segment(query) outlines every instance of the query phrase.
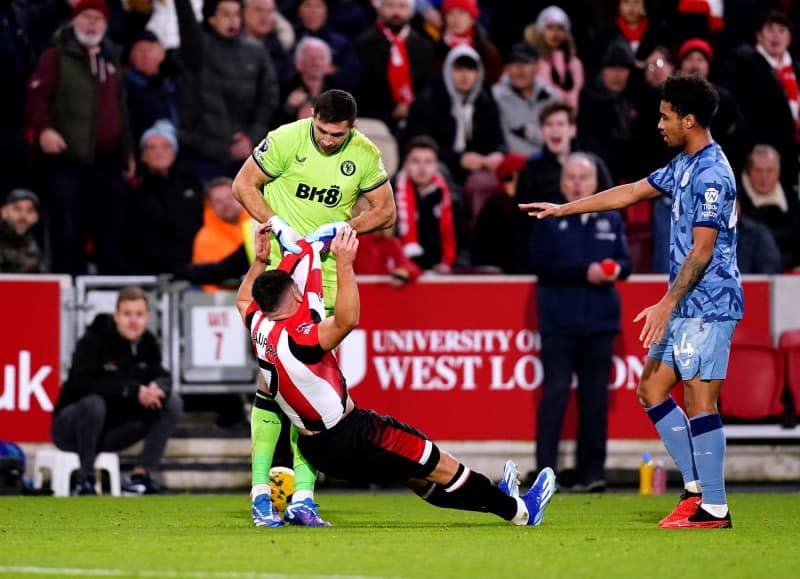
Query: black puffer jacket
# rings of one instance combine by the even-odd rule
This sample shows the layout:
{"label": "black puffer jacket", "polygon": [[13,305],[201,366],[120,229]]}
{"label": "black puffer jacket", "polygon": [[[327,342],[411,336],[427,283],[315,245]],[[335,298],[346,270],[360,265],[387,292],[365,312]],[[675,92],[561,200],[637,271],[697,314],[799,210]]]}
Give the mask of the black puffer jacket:
{"label": "black puffer jacket", "polygon": [[65,407],[90,394],[100,394],[112,408],[138,410],[142,409],[138,401],[139,386],[155,382],[169,395],[172,388],[171,375],[162,365],[160,348],[155,336],[147,330],[138,342],[131,342],[119,334],[112,316],[108,314],[99,314],[90,325],[78,342],[73,356],[68,378],[64,384],[54,411],[54,417]]}
{"label": "black puffer jacket", "polygon": [[218,162],[230,161],[228,150],[232,143],[233,134],[240,131],[246,133],[255,145],[272,126],[273,114],[278,104],[278,84],[268,52],[262,43],[240,36],[230,39],[220,36],[210,26],[197,23],[189,0],[175,0],[181,40],[180,50],[185,70],[185,82],[180,113],[179,139],[182,145]]}

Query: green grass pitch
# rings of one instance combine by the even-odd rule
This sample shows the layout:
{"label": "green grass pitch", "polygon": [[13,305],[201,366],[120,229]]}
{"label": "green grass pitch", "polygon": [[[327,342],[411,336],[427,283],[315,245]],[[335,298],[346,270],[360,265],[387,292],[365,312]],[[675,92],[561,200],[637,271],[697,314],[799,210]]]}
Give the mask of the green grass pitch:
{"label": "green grass pitch", "polygon": [[794,578],[800,576],[800,494],[732,493],[733,530],[659,530],[655,524],[674,505],[677,494],[650,497],[621,493],[601,495],[555,495],[541,527],[515,527],[491,515],[432,508],[409,492],[341,493],[318,492],[322,515],[334,524],[333,528],[256,528],[251,525],[248,496],[226,495],[177,495],[135,498],[82,498],[0,497],[0,577],[183,577],[199,579],[370,578],[430,577],[435,578],[589,577],[686,578]]}

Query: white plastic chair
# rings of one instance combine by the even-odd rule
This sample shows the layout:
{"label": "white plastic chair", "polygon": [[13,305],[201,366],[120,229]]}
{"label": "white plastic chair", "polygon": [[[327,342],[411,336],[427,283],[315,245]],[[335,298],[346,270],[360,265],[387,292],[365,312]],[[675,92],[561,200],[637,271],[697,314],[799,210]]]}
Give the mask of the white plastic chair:
{"label": "white plastic chair", "polygon": [[[50,471],[51,487],[55,496],[62,497],[70,495],[70,480],[72,473],[80,468],[79,456],[75,453],[62,451],[55,448],[44,448],[37,451],[34,461],[33,474],[34,487],[38,489],[42,488],[43,482],[43,468]],[[121,496],[121,487],[119,461],[118,454],[105,452],[98,455],[95,461],[95,470],[99,471],[106,470],[109,474],[110,491],[112,496]],[[96,480],[96,489],[98,494],[102,494],[102,478],[98,476]]]}

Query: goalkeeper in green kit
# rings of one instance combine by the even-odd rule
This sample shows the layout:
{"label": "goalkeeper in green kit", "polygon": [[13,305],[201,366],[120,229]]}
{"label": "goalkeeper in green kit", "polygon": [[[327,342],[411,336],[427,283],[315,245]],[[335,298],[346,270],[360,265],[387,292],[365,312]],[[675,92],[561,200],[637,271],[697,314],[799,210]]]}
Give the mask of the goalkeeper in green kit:
{"label": "goalkeeper in green kit", "polygon": [[[304,237],[311,241],[328,234],[344,221],[361,234],[394,225],[396,213],[393,193],[377,147],[355,128],[357,109],[354,97],[345,91],[331,89],[321,94],[314,105],[312,117],[284,125],[272,131],[257,145],[236,176],[233,186],[234,195],[258,223],[270,222],[273,239],[270,268],[280,263],[282,252],[300,253],[297,240]],[[281,427],[281,413],[273,397],[274,388],[262,381],[256,394],[251,417],[252,461],[252,513],[255,526],[281,526],[283,522],[270,494],[269,472]],[[297,433],[293,426],[290,438],[294,459],[295,482],[292,502],[286,507],[285,520],[290,523],[311,526],[330,526],[320,516],[313,496],[316,473],[297,450]],[[331,314],[336,295],[336,264],[332,254],[327,252],[321,261],[326,312]],[[369,207],[356,218],[351,218],[356,201]]]}

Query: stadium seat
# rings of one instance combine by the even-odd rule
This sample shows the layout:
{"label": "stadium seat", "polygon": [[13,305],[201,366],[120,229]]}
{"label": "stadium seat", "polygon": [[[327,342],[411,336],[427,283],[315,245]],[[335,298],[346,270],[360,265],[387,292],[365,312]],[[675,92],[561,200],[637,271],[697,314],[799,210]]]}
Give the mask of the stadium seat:
{"label": "stadium seat", "polygon": [[743,329],[739,328],[734,333],[727,376],[720,395],[720,409],[723,417],[745,421],[758,421],[773,418],[780,418],[783,414],[781,395],[783,388],[783,368],[780,354],[774,346],[770,333]]}
{"label": "stadium seat", "polygon": [[[80,468],[79,458],[76,453],[62,451],[55,448],[44,448],[37,451],[34,462],[33,472],[34,478],[34,488],[42,489],[43,479],[43,468],[50,471],[51,487],[55,496],[61,497],[70,495],[70,480],[72,473]],[[95,469],[99,471],[106,470],[109,474],[110,491],[112,496],[121,496],[120,468],[118,455],[114,453],[99,453],[95,461]],[[96,489],[98,494],[102,494],[102,478],[98,476]]]}
{"label": "stadium seat", "polygon": [[356,128],[366,136],[380,149],[385,169],[390,177],[396,173],[399,165],[399,154],[397,141],[385,123],[379,119],[364,117],[359,117]]}
{"label": "stadium seat", "polygon": [[795,422],[795,418],[800,412],[800,329],[793,329],[782,332],[779,338],[779,348],[783,361],[783,366],[785,374],[785,380],[787,388],[785,395],[792,408],[791,422]]}

